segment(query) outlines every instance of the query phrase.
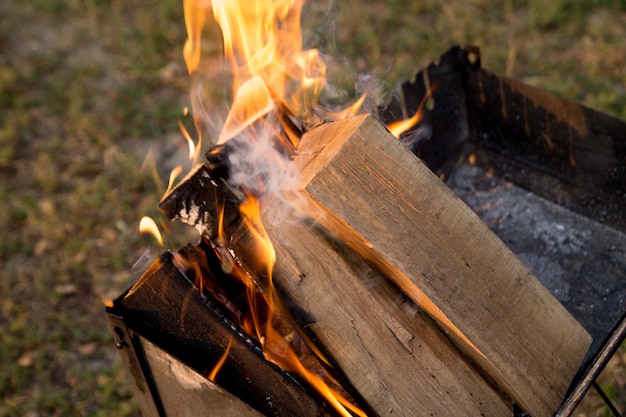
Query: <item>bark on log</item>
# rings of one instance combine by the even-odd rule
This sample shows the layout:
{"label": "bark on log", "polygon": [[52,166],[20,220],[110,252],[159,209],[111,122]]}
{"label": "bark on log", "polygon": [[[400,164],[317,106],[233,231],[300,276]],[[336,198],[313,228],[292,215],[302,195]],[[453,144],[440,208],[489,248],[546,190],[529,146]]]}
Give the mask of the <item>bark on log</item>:
{"label": "bark on log", "polygon": [[517,403],[534,417],[549,417],[558,408],[590,344],[590,337],[580,325],[475,214],[377,121],[370,116],[359,117],[323,125],[305,134],[298,148],[294,165],[299,173],[297,189],[305,196],[301,209],[377,266],[446,330],[460,347]]}

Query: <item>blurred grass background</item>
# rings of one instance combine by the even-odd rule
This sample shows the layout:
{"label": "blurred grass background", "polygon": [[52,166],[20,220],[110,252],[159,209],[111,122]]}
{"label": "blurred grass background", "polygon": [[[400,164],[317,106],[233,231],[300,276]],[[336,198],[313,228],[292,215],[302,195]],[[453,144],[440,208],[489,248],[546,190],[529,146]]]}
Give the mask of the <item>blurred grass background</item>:
{"label": "blurred grass background", "polygon": [[[3,0],[0,4],[0,332],[0,416],[140,416],[104,318],[102,296],[115,297],[133,283],[132,265],[153,242],[137,233],[138,219],[146,213],[158,218],[156,206],[164,187],[143,165],[139,151],[153,144],[176,142],[186,147],[177,127],[184,106],[188,105],[189,84],[181,54],[185,36],[181,1],[131,0]],[[484,67],[626,120],[626,3],[622,0],[530,0],[368,1],[345,0],[337,4],[312,0],[307,10],[315,23],[305,35],[332,56],[344,56],[356,72],[374,75],[388,97],[396,81],[404,81],[455,43],[473,43],[481,48]],[[622,410],[626,410],[625,352],[622,348],[613,359],[599,382]],[[587,396],[577,416],[609,416],[596,395]],[[177,248],[188,241],[179,236],[166,238],[167,247]]]}

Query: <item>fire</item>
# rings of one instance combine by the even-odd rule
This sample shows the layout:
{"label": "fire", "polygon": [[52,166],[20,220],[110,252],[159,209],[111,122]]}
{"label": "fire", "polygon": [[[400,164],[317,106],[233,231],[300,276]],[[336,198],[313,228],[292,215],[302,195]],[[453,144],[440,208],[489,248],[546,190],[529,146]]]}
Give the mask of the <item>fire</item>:
{"label": "fire", "polygon": [[184,57],[190,74],[197,72],[201,66],[202,32],[206,21],[212,18],[219,24],[223,39],[223,64],[231,68],[233,81],[232,90],[233,102],[217,143],[226,142],[263,116],[276,109],[277,103],[289,113],[306,124],[323,115],[338,118],[356,114],[365,97],[360,99],[342,114],[325,111],[318,103],[318,98],[326,83],[326,64],[317,49],[303,50],[300,22],[303,0],[215,0],[211,1],[185,0],[184,5],[186,25],[188,37],[184,47]]}
{"label": "fire", "polygon": [[420,108],[412,117],[402,120],[396,122],[390,123],[387,127],[392,134],[397,138],[399,138],[401,134],[405,132],[415,125],[422,119],[421,105]]}
{"label": "fire", "polygon": [[[212,2],[214,16],[223,33],[225,57],[229,62],[234,72],[233,96],[237,96],[238,90],[251,80],[257,77],[263,81],[269,91],[285,104],[292,114],[302,118],[306,105],[311,106],[325,82],[326,66],[316,50],[302,51],[302,44],[300,28],[300,19],[303,2],[290,0],[264,1],[259,0],[217,1]],[[249,101],[252,97],[243,97],[239,99]],[[237,98],[233,106],[237,105]]]}
{"label": "fire", "polygon": [[101,298],[104,305],[108,308],[112,308],[114,304],[113,299],[109,296],[103,295]]}
{"label": "fire", "polygon": [[180,166],[176,166],[170,173],[168,185],[166,190],[164,194],[167,194],[172,188],[177,177],[183,172],[183,168]]}
{"label": "fire", "polygon": [[145,216],[140,220],[139,229],[140,233],[146,233],[150,234],[157,240],[160,245],[163,245],[163,240],[159,229],[154,220],[151,217]]}
{"label": "fire", "polygon": [[428,88],[428,90],[424,96],[416,112],[413,116],[406,119],[393,122],[387,125],[387,129],[397,138],[398,138],[404,133],[419,123],[423,117],[423,108],[426,103],[433,103],[433,99],[432,96],[437,87],[437,83]]}
{"label": "fire", "polygon": [[[342,416],[366,415],[348,400],[334,390],[317,374],[304,366],[286,340],[274,326],[274,321],[279,319],[278,308],[280,304],[272,284],[272,272],[277,255],[261,221],[263,195],[276,188],[265,183],[273,176],[267,174],[266,167],[284,171],[287,165],[281,161],[281,152],[296,147],[303,128],[323,120],[344,118],[357,114],[365,99],[364,95],[343,111],[332,111],[321,106],[318,99],[326,83],[326,64],[317,49],[303,50],[300,22],[304,0],[184,0],[185,21],[188,37],[183,50],[185,60],[190,76],[202,72],[202,41],[205,24],[208,20],[215,20],[221,29],[223,42],[219,65],[229,69],[232,77],[232,103],[215,143],[220,145],[237,138],[245,138],[250,143],[244,147],[249,153],[245,158],[244,166],[257,165],[262,167],[253,171],[251,184],[262,182],[261,186],[247,186],[236,183],[246,195],[239,212],[250,239],[245,262],[263,282],[263,292],[247,272],[238,267],[230,248],[230,242],[223,230],[223,218],[219,219],[218,238],[214,245],[224,271],[237,278],[246,286],[250,315],[241,318],[241,327],[260,341],[267,359],[307,380]],[[198,121],[206,111],[205,103],[194,102],[194,120]],[[181,123],[181,127],[190,147],[190,156],[196,154],[193,142]],[[231,172],[231,181],[249,173]],[[200,138],[202,128],[196,123]]]}
{"label": "fire", "polygon": [[276,257],[274,249],[261,220],[261,207],[257,199],[250,197],[241,205],[240,209],[243,219],[255,242],[254,246],[258,253],[258,257],[267,268],[268,306],[267,317],[265,317],[265,327],[263,335],[261,329],[262,323],[254,312],[255,324],[267,359],[277,364],[287,371],[295,373],[301,376],[306,380],[343,416],[350,417],[354,414],[365,417],[365,413],[356,407],[348,400],[329,387],[323,379],[305,367],[288,343],[272,324],[278,302],[272,283],[272,272]]}
{"label": "fire", "polygon": [[[179,120],[179,127],[182,133],[188,144],[189,150],[189,160],[195,161],[199,158],[200,154],[201,146],[201,139],[199,139],[198,144],[195,143],[191,137],[191,136],[186,128],[183,124],[181,120]],[[171,186],[171,180],[170,182],[170,188]]]}
{"label": "fire", "polygon": [[218,373],[221,369],[226,361],[232,344],[232,338],[231,338],[223,354],[218,361],[211,372],[210,373],[207,378],[211,381],[214,382],[216,377]]}

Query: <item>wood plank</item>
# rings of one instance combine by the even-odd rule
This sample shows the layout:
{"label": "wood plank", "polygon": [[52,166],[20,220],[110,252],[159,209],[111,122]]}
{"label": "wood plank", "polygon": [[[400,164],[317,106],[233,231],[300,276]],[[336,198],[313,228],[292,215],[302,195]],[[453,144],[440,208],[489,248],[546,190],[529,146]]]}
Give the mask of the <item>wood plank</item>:
{"label": "wood plank", "polygon": [[[220,387],[236,396],[244,403],[265,415],[304,416],[318,417],[335,415],[311,388],[306,388],[292,376],[276,365],[266,360],[260,347],[230,320],[205,294],[201,294],[185,274],[192,272],[182,270],[174,264],[172,252],[166,252],[158,258],[127,293],[116,300],[110,313],[121,316],[129,329],[148,340],[197,372],[208,374],[228,348],[228,357],[214,380]],[[188,246],[177,252],[184,258],[196,257],[199,247]],[[210,407],[205,409],[206,404],[198,404],[197,415],[213,415]],[[177,404],[162,404],[166,410],[177,409]],[[167,394],[162,400],[175,401],[176,397]],[[213,409],[226,405],[214,404]],[[201,389],[213,388],[208,385]]]}
{"label": "wood plank", "polygon": [[[297,316],[311,318],[302,326],[307,334],[341,371],[378,416],[487,416],[500,417],[513,415],[512,403],[484,379],[480,372],[469,363],[435,323],[383,275],[347,246],[331,239],[319,229],[304,226],[295,219],[281,219],[280,224],[273,224],[267,216],[264,221],[265,227],[274,244],[276,254],[273,281],[287,307],[295,306]],[[264,213],[287,213],[275,202]]]}
{"label": "wood plank", "polygon": [[[425,313],[421,311],[384,276],[348,247],[329,240],[328,235],[306,227],[297,219],[285,220],[282,215],[291,211],[275,200],[271,207],[263,207],[266,229],[274,245],[277,256],[273,279],[285,307],[304,332],[339,370],[349,391],[366,401],[372,415],[425,416],[434,415],[479,416],[512,416],[512,404],[473,366],[466,361],[458,350]],[[231,248],[259,284],[267,291],[266,264],[257,260],[263,250],[245,223],[237,222],[224,230]],[[198,183],[205,176],[200,171],[186,180],[196,185],[180,187],[176,198],[200,202],[211,199],[195,192],[204,188]],[[268,217],[270,213],[284,220],[278,225],[271,224]],[[189,207],[194,212],[207,212],[206,208],[193,205]],[[185,220],[189,217],[171,212],[167,215]],[[188,195],[186,190],[193,190],[194,195]]]}
{"label": "wood plank", "polygon": [[219,416],[240,417],[262,417],[263,415],[249,406],[238,398],[220,387],[146,339],[141,338],[141,342],[167,416],[168,417],[194,417],[199,415],[221,417]]}
{"label": "wood plank", "polygon": [[300,209],[318,221],[378,267],[445,329],[460,347],[477,363],[525,410],[535,417],[549,417],[558,408],[590,344],[590,337],[585,331],[480,219],[413,155],[406,149],[377,121],[370,116],[359,117],[323,125],[305,134],[297,150],[299,155],[294,162],[296,189],[304,195]]}

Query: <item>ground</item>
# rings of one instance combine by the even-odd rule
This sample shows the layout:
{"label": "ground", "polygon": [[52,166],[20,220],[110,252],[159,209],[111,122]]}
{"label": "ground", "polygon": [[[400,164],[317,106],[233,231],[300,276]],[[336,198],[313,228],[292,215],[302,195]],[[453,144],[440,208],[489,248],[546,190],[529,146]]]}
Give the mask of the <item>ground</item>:
{"label": "ground", "polygon": [[[146,214],[159,218],[156,205],[164,189],[165,168],[155,169],[142,153],[156,143],[155,160],[185,145],[177,124],[188,101],[189,82],[181,55],[185,34],[181,1],[93,0],[3,0],[0,4],[0,164],[0,378],[0,416],[136,416],[140,415],[104,319],[103,298],[116,296],[134,281],[133,265],[149,248],[154,254],[164,249],[136,231],[139,218]],[[419,2],[346,0],[341,2],[312,1],[307,10],[306,42],[335,58],[333,68],[342,68],[335,77],[370,75],[384,101],[396,82],[409,78],[454,43],[472,43],[482,48],[482,66],[626,120],[626,4],[621,0],[556,1],[524,0]],[[626,406],[623,349],[609,365],[611,372],[600,382],[621,408]],[[589,397],[578,412],[578,416],[607,416],[597,397]],[[187,236],[169,234],[165,246],[176,248],[187,242]]]}

